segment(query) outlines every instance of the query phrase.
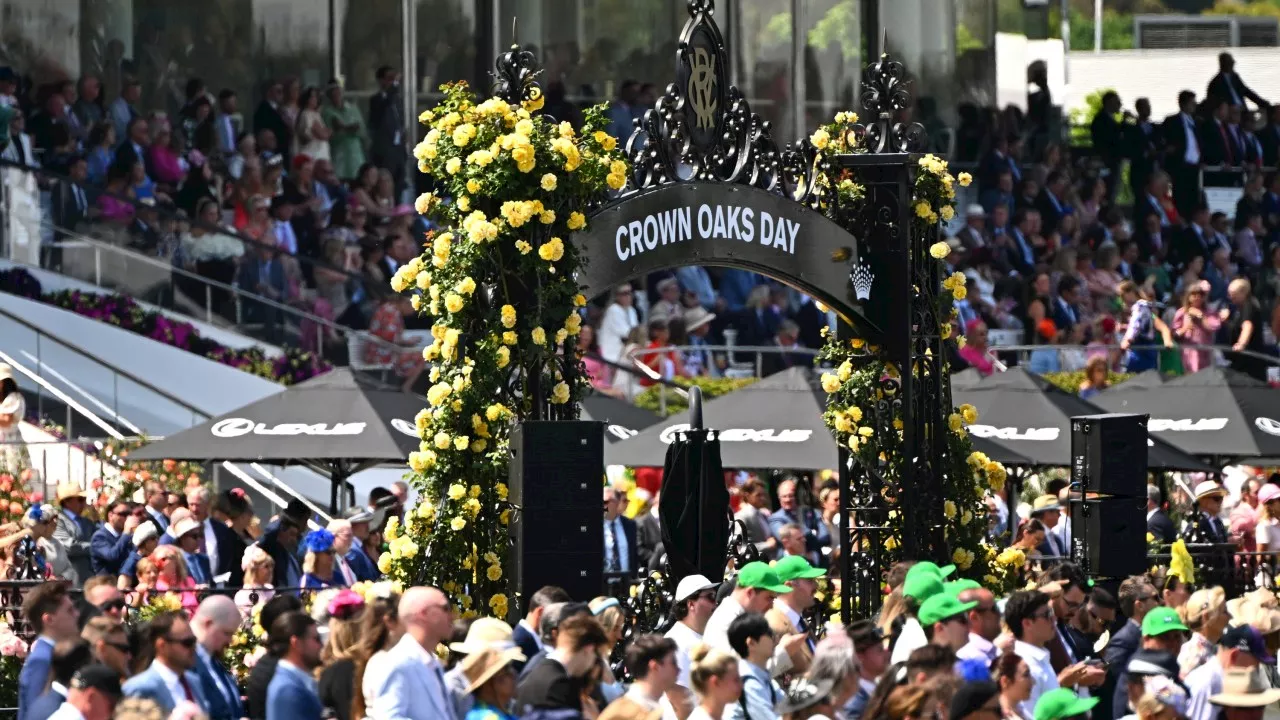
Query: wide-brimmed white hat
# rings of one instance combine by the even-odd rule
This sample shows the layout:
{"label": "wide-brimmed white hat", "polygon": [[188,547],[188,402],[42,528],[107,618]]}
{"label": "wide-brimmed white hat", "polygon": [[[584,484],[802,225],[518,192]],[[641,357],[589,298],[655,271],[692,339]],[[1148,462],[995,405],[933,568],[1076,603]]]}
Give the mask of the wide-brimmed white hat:
{"label": "wide-brimmed white hat", "polygon": [[461,662],[460,667],[468,683],[466,693],[471,693],[481,687],[511,663],[525,659],[518,647],[504,650],[493,648],[484,648],[479,652],[470,654]]}
{"label": "wide-brimmed white hat", "polygon": [[684,311],[684,318],[686,326],[686,331],[693,331],[709,323],[717,316],[700,306],[695,306]]}
{"label": "wide-brimmed white hat", "polygon": [[1272,689],[1260,673],[1258,668],[1229,668],[1224,671],[1222,682],[1222,692],[1209,697],[1209,702],[1217,706],[1249,708],[1265,707],[1280,700],[1280,689]]}
{"label": "wide-brimmed white hat", "polygon": [[179,539],[190,533],[201,529],[201,523],[191,516],[182,520],[176,524],[170,534],[175,539]]}
{"label": "wide-brimmed white hat", "polygon": [[1225,495],[1227,492],[1223,486],[1212,480],[1206,480],[1199,483],[1195,486],[1195,498],[1198,500],[1202,498],[1217,495]]}
{"label": "wide-brimmed white hat", "polygon": [[463,654],[470,655],[481,652],[487,649],[494,649],[503,651],[515,648],[519,655],[518,661],[523,662],[526,658],[513,641],[513,629],[505,622],[499,619],[486,617],[476,619],[470,626],[463,642],[449,643],[449,650]]}

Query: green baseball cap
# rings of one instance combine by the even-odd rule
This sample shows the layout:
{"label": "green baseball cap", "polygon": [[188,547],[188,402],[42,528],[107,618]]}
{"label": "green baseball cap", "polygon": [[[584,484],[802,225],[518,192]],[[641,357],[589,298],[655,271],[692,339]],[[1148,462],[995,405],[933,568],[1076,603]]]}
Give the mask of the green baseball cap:
{"label": "green baseball cap", "polygon": [[826,574],[824,570],[812,566],[803,556],[790,555],[777,561],[773,569],[780,581],[785,582],[796,579],[814,579],[822,577]]}
{"label": "green baseball cap", "polygon": [[976,581],[968,578],[963,578],[957,580],[944,583],[944,591],[953,595],[957,595],[962,592],[973,589],[981,589],[982,585]]}
{"label": "green baseball cap", "polygon": [[1099,698],[1095,697],[1084,699],[1078,697],[1072,689],[1060,688],[1043,693],[1034,707],[1034,720],[1061,720],[1086,713],[1093,709],[1099,703]]}
{"label": "green baseball cap", "polygon": [[931,573],[944,580],[955,572],[956,566],[951,564],[941,567],[934,563],[929,561],[921,561],[913,565],[908,571],[907,577],[911,577],[915,573]]}
{"label": "green baseball cap", "polygon": [[922,604],[918,613],[918,620],[922,626],[927,627],[946,620],[969,611],[977,605],[977,601],[963,602],[959,601],[955,595],[945,590],[932,596]]}
{"label": "green baseball cap", "polygon": [[765,590],[781,594],[791,592],[791,588],[783,584],[774,569],[762,561],[756,561],[744,565],[738,576],[737,586],[743,588],[752,588]]}
{"label": "green baseball cap", "polygon": [[1142,637],[1154,637],[1172,631],[1188,632],[1188,628],[1182,621],[1178,614],[1174,609],[1166,607],[1157,607],[1146,614],[1141,626]]}
{"label": "green baseball cap", "polygon": [[937,576],[926,572],[917,574],[914,578],[909,573],[902,587],[902,595],[916,600],[921,603],[936,595],[944,593],[944,586],[941,579]]}

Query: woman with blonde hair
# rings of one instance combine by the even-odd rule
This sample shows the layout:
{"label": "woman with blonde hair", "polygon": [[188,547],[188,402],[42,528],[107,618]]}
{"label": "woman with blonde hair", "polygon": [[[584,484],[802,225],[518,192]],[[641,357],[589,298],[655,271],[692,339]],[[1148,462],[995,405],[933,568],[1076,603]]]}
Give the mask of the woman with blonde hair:
{"label": "woman with blonde hair", "polygon": [[42,579],[48,577],[68,579],[74,586],[80,581],[69,559],[68,549],[54,536],[58,511],[53,505],[44,504],[31,506],[22,517],[22,530],[20,534],[26,533],[18,547],[15,561],[28,556]]}
{"label": "woman with blonde hair", "polygon": [[146,603],[154,589],[159,576],[159,570],[150,555],[139,559],[135,568],[135,575],[137,582],[128,597],[131,606],[138,607]]}
{"label": "woman with blonde hair", "polygon": [[304,541],[305,553],[302,567],[303,571],[302,588],[316,590],[332,587],[343,587],[345,583],[340,575],[335,570],[334,535],[324,528],[309,532]]}
{"label": "woman with blonde hair", "polygon": [[360,644],[366,600],[357,593],[347,589],[337,590],[327,604],[328,626],[328,639],[321,653],[321,664],[316,670],[319,697],[324,707],[332,710],[339,720],[351,720],[351,712],[355,696],[355,664],[354,653]]}
{"label": "woman with blonde hair", "polygon": [[[592,614],[604,630],[608,638],[608,647],[613,648],[621,647],[625,621],[625,615],[620,603],[615,597],[595,597],[589,604]],[[624,686],[615,677],[607,662],[608,658],[604,658],[605,661],[600,685],[606,703],[611,703],[625,692]]]}
{"label": "woman with blonde hair", "polygon": [[1194,669],[1215,656],[1217,642],[1224,632],[1229,618],[1225,606],[1225,593],[1222,587],[1209,587],[1195,591],[1180,610],[1179,614],[1192,633],[1189,640],[1183,644],[1177,658],[1180,674],[1183,679]]}
{"label": "woman with blonde hair", "polygon": [[738,668],[739,658],[725,651],[701,644],[692,649],[690,654],[691,666],[689,678],[699,702],[686,720],[719,720],[724,714],[725,708],[738,702],[742,691],[742,681]]}
{"label": "woman with blonde hair", "polygon": [[272,580],[274,572],[274,559],[259,546],[255,544],[248,547],[242,557],[242,569],[244,573],[241,589],[236,593],[235,603],[244,613],[251,614],[253,608],[271,599],[274,595]]}
{"label": "woman with blonde hair", "polygon": [[199,600],[194,579],[190,577],[190,573],[181,549],[175,545],[160,545],[153,552],[151,557],[156,566],[158,573],[155,583],[155,590],[159,592],[175,592],[183,608],[189,613],[194,613],[198,606]]}

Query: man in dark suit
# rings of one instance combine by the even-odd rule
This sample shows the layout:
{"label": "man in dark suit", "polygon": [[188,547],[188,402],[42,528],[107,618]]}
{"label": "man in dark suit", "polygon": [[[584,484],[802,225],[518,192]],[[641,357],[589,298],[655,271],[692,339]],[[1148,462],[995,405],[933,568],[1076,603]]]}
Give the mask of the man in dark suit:
{"label": "man in dark suit", "polygon": [[289,161],[290,151],[292,144],[292,129],[280,110],[284,100],[284,91],[283,84],[278,81],[272,81],[268,86],[264,98],[255,111],[253,117],[253,124],[255,133],[268,130],[275,136],[277,152],[284,156],[285,162]]}
{"label": "man in dark suit", "polygon": [[168,491],[164,486],[156,482],[148,482],[145,486],[145,502],[144,509],[146,513],[146,520],[152,523],[157,529],[157,536],[163,535],[167,532],[170,523],[168,517],[164,512],[167,506]]}
{"label": "man in dark suit", "polygon": [[1163,166],[1169,173],[1173,183],[1174,202],[1180,215],[1188,217],[1196,205],[1201,203],[1200,175],[1199,170],[1204,161],[1202,156],[1201,145],[1194,117],[1196,104],[1194,92],[1184,91],[1178,95],[1179,112],[1166,118],[1162,126],[1165,152]]}
{"label": "man in dark suit", "polygon": [[[89,194],[84,185],[87,175],[87,161],[84,155],[75,155],[70,161],[68,167],[68,177],[57,181],[53,190],[53,205],[52,209],[56,240],[63,240],[69,232],[74,232],[81,223],[97,214],[97,209],[90,204]],[[51,248],[50,254],[60,266],[61,260],[61,251],[57,248]]]}
{"label": "man in dark suit", "polygon": [[789,477],[777,485],[778,507],[769,517],[770,529],[781,543],[781,533],[784,526],[791,524],[797,525],[804,533],[807,552],[822,554],[822,549],[831,546],[831,538],[826,526],[817,510],[813,508],[800,505],[797,495],[797,481]]}
{"label": "man in dark suit", "polygon": [[1121,161],[1124,155],[1124,133],[1121,125],[1116,118],[1122,106],[1119,96],[1113,91],[1108,91],[1101,97],[1101,108],[1090,123],[1090,132],[1094,154],[1100,157],[1106,169],[1105,181],[1108,189],[1108,198],[1113,200],[1118,186]]}
{"label": "man in dark suit", "polygon": [[[1062,171],[1054,170],[1047,175],[1045,185],[1037,198],[1036,206],[1040,213],[1043,227],[1047,234],[1056,230],[1063,216],[1071,211],[1066,199],[1066,194],[1069,189],[1069,184],[1066,176]],[[1117,168],[1120,163],[1117,159]]]}
{"label": "man in dark suit", "polygon": [[223,522],[216,520],[209,515],[213,499],[209,490],[202,487],[189,491],[186,496],[188,509],[192,512],[193,517],[201,526],[199,537],[199,552],[207,557],[213,577],[228,575],[234,578],[241,574],[241,562],[246,548],[245,544],[235,532]]}
{"label": "man in dark suit", "polygon": [[257,544],[273,559],[274,565],[273,585],[277,588],[299,588],[302,577],[301,565],[296,553],[299,539],[306,525],[310,513],[305,504],[296,500],[291,502],[280,516],[266,525]]}
{"label": "man in dark suit", "polygon": [[610,487],[605,487],[603,493],[605,551],[604,568],[606,573],[627,575],[637,573],[639,566],[637,531],[635,522],[622,514],[627,501],[624,494]]}
{"label": "man in dark suit", "polygon": [[1083,634],[1072,625],[1072,621],[1088,601],[1089,581],[1079,566],[1070,562],[1062,562],[1048,569],[1046,577],[1057,584],[1061,591],[1053,595],[1050,603],[1055,615],[1057,633],[1055,639],[1049,642],[1050,660],[1056,672],[1060,672],[1072,664],[1084,661],[1095,656],[1092,645]]}
{"label": "man in dark suit", "polygon": [[1233,136],[1228,123],[1230,107],[1226,100],[1219,98],[1210,98],[1207,102],[1210,118],[1202,124],[1199,137],[1202,145],[1205,165],[1237,166],[1243,162],[1242,150]]}
{"label": "man in dark suit", "polygon": [[234,601],[225,595],[212,595],[201,602],[191,621],[191,629],[197,640],[195,671],[200,680],[203,694],[208,703],[208,720],[239,720],[246,715],[235,677],[221,664],[220,658],[241,624],[242,616]]}
{"label": "man in dark suit", "polygon": [[1224,52],[1219,55],[1219,71],[1210,81],[1207,88],[1207,95],[1212,98],[1220,98],[1232,106],[1243,107],[1246,99],[1251,100],[1259,109],[1270,107],[1269,103],[1246,85],[1234,69],[1234,58],[1230,53]]}
{"label": "man in dark suit", "polygon": [[765,355],[762,360],[762,376],[768,376],[792,367],[811,367],[813,362],[813,356],[798,351],[804,349],[799,340],[799,327],[796,322],[790,319],[782,319],[779,323],[775,335],[770,344],[779,351]]}
{"label": "man in dark suit", "polygon": [[1263,165],[1269,167],[1275,167],[1280,160],[1280,105],[1272,105],[1267,112],[1267,123],[1256,132],[1263,149]]}
{"label": "man in dark suit", "polygon": [[1110,720],[1122,717],[1128,713],[1123,705],[1113,714],[1109,701],[1117,692],[1118,685],[1125,675],[1129,661],[1141,643],[1141,624],[1147,613],[1159,605],[1157,590],[1146,576],[1135,576],[1124,580],[1119,589],[1119,601],[1121,612],[1128,618],[1120,629],[1114,632],[1103,652],[1103,658],[1107,665],[1106,680],[1095,695],[1103,700],[1095,709],[1095,720]]}
{"label": "man in dark suit", "polygon": [[[532,658],[545,650],[541,634],[543,616],[549,606],[570,602],[571,598],[565,590],[556,586],[543,586],[530,597],[525,617],[518,622],[513,631],[512,641],[520,648],[526,658]],[[512,662],[518,674],[523,669],[527,660]]]}
{"label": "man in dark suit", "polygon": [[1130,161],[1130,187],[1134,197],[1139,197],[1157,166],[1157,162],[1163,137],[1152,120],[1150,102],[1147,98],[1139,98],[1135,104],[1137,114],[1132,123],[1125,126],[1125,151]]}
{"label": "man in dark suit", "polygon": [[92,536],[90,545],[91,565],[94,575],[108,575],[113,577],[120,574],[121,567],[133,548],[132,539],[133,530],[138,526],[140,520],[131,514],[128,502],[117,501],[108,508],[105,521]]}
{"label": "man in dark suit", "polygon": [[1160,489],[1154,485],[1147,485],[1147,524],[1148,532],[1155,537],[1160,544],[1168,544],[1174,542],[1176,535],[1174,524],[1167,514],[1161,507],[1162,497]]}
{"label": "man in dark suit", "polygon": [[599,662],[598,651],[607,649],[610,642],[595,618],[578,616],[567,619],[559,626],[554,652],[533,667],[519,685],[515,701],[516,714],[523,716],[535,710],[582,712],[581,689],[582,680]]}
{"label": "man in dark suit", "polygon": [[[278,258],[279,253],[273,245],[259,244],[254,253],[246,255],[239,274],[239,287],[280,303],[287,303],[289,299],[289,287],[283,264]],[[268,337],[273,336],[280,328],[282,320],[279,309],[262,303],[250,301],[245,303],[245,314],[250,322],[265,323]]]}
{"label": "man in dark suit", "polygon": [[379,85],[379,91],[370,97],[368,127],[371,140],[371,161],[380,168],[388,169],[395,181],[396,197],[400,196],[406,186],[405,169],[407,156],[404,135],[403,115],[399,73],[389,66],[381,66],[376,72],[376,79]]}
{"label": "man in dark suit", "polygon": [[1212,544],[1220,547],[1208,549],[1204,555],[1203,564],[1206,584],[1225,584],[1231,563],[1231,540],[1225,525],[1220,516],[1226,489],[1210,479],[1197,484],[1195,488],[1196,510],[1184,520],[1180,535],[1189,544]]}

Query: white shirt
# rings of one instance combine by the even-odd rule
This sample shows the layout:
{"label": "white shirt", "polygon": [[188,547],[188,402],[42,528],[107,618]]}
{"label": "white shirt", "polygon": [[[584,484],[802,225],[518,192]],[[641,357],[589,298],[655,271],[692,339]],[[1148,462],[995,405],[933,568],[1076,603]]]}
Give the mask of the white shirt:
{"label": "white shirt", "polygon": [[627,342],[627,337],[630,333],[639,323],[638,314],[634,306],[625,308],[613,302],[606,310],[597,335],[601,358],[614,362],[621,362],[622,352]]}
{"label": "white shirt", "polygon": [[1035,716],[1034,712],[1035,704],[1043,693],[1059,688],[1058,679],[1050,661],[1050,652],[1045,648],[1037,647],[1019,640],[1014,643],[1014,653],[1026,662],[1030,671],[1033,682],[1029,698],[1018,705],[1019,712],[1025,717],[1029,718]]}
{"label": "white shirt", "polygon": [[682,622],[677,621],[665,635],[665,637],[675,642],[677,648],[675,657],[679,672],[676,684],[692,690],[690,679],[691,662],[690,651],[703,640],[703,635],[697,632]]}
{"label": "white shirt", "polygon": [[65,701],[54,714],[50,716],[48,720],[85,720],[85,718],[76,707]]}
{"label": "white shirt", "polygon": [[283,251],[296,256],[298,249],[297,242],[297,238],[292,227],[291,223],[283,221],[276,221],[274,231],[276,238],[276,246]]}
{"label": "white shirt", "polygon": [[1266,543],[1267,551],[1272,552],[1280,549],[1280,519],[1274,518],[1270,518],[1263,521],[1259,521],[1256,527],[1256,540],[1259,545]]}
{"label": "white shirt", "polygon": [[1180,117],[1183,123],[1186,140],[1186,150],[1184,156],[1184,163],[1191,165],[1199,164],[1201,157],[1200,150],[1196,136],[1194,123],[1190,116],[1185,113],[1181,113]]}
{"label": "white shirt", "polygon": [[1222,692],[1224,673],[1221,663],[1216,656],[1187,675],[1185,682],[1188,691],[1187,720],[1212,720],[1218,716],[1218,708],[1209,702],[1210,697]]}
{"label": "white shirt", "polygon": [[905,662],[913,651],[926,645],[928,641],[918,620],[914,618],[908,618],[904,623],[898,639],[894,646],[891,658],[891,663]]}
{"label": "white shirt", "polygon": [[956,653],[958,660],[968,660],[975,659],[983,661],[989,666],[997,657],[999,652],[992,642],[975,633],[969,632],[969,642]]}
{"label": "white shirt", "polygon": [[380,650],[372,655],[366,665],[366,670],[362,682],[361,691],[364,697],[366,708],[372,708],[380,687],[385,681],[389,673],[389,654],[387,650]]}
{"label": "white shirt", "polygon": [[[716,608],[704,629],[703,641],[708,645],[736,655],[728,640],[727,630],[732,621],[747,611],[734,596],[730,595]],[[774,677],[783,675],[793,667],[792,660],[782,645],[778,643],[770,663],[770,670]]]}
{"label": "white shirt", "polygon": [[629,544],[619,515],[611,521],[605,519],[603,528],[605,549],[604,567],[607,571],[614,556],[614,544],[617,543],[616,553],[618,562],[617,572],[628,572],[633,568],[629,568]]}
{"label": "white shirt", "polygon": [[175,704],[180,703],[185,700],[196,700],[192,697],[189,697],[181,681],[181,677],[166,666],[161,662],[154,662],[152,666],[165,684],[166,688],[169,692]]}
{"label": "white shirt", "polygon": [[[210,567],[210,575],[216,574],[219,560],[219,551],[215,533],[214,533],[211,519],[207,518],[203,523],[203,528],[205,551]],[[211,576],[210,581],[214,579]]]}

